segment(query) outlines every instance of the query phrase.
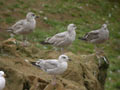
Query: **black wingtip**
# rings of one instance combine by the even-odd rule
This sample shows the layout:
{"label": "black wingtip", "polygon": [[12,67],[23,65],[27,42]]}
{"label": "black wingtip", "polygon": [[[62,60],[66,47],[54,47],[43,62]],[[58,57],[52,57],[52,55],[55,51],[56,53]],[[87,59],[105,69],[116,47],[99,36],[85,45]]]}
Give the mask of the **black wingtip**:
{"label": "black wingtip", "polygon": [[30,62],[32,65],[36,66],[36,62]]}
{"label": "black wingtip", "polygon": [[80,37],[78,37],[78,39],[86,41],[86,38]]}
{"label": "black wingtip", "polygon": [[11,29],[6,29],[6,31],[11,33],[13,30]]}
{"label": "black wingtip", "polygon": [[15,35],[17,34],[13,32],[13,29],[6,29],[6,32],[11,33]]}
{"label": "black wingtip", "polygon": [[40,68],[40,66],[35,64],[37,63],[35,62],[30,62],[32,65]]}

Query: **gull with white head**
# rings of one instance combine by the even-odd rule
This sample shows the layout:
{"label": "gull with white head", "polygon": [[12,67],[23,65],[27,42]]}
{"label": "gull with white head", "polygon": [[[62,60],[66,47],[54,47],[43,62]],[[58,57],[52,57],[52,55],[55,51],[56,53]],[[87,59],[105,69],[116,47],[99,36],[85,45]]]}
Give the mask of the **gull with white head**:
{"label": "gull with white head", "polygon": [[19,34],[23,35],[24,44],[25,46],[27,42],[26,41],[26,35],[32,32],[34,31],[32,30],[34,30],[36,26],[36,22],[35,18],[39,17],[37,16],[32,12],[28,12],[25,19],[20,20],[13,25],[9,28],[6,30],[12,34],[12,38],[14,34],[17,35],[15,34]]}
{"label": "gull with white head", "polygon": [[76,26],[73,24],[69,24],[67,28],[67,31],[60,33],[57,34],[51,37],[46,39],[46,40],[41,42],[41,44],[50,44],[56,47],[60,47],[61,48],[61,52],[63,48],[66,47],[67,47],[72,44],[72,43],[75,39],[76,35],[75,29],[76,31]]}
{"label": "gull with white head", "polygon": [[55,85],[56,83],[56,75],[62,74],[63,73],[67,70],[68,64],[67,62],[72,60],[66,55],[60,55],[57,61],[57,59],[50,59],[46,60],[40,59],[39,60],[35,62],[31,62],[32,64],[38,67],[47,73],[51,75],[55,75],[54,76],[52,83],[53,84]]}
{"label": "gull with white head", "polygon": [[5,86],[6,81],[4,77],[5,75],[3,71],[0,71],[0,90],[2,90],[6,87]]}

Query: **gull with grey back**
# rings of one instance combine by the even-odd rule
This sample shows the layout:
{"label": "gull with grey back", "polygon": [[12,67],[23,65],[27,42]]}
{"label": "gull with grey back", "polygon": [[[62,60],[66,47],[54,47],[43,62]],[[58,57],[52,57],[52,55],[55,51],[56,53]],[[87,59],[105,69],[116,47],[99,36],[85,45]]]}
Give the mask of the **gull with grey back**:
{"label": "gull with grey back", "polygon": [[54,76],[52,83],[52,84],[56,84],[56,75],[62,74],[63,73],[67,70],[68,64],[67,62],[72,60],[66,55],[60,55],[57,61],[57,59],[50,59],[46,60],[40,59],[39,60],[35,62],[31,62],[32,64],[38,67],[45,72],[49,74]]}
{"label": "gull with grey back", "polygon": [[72,44],[72,43],[75,39],[76,35],[75,28],[76,30],[76,26],[73,24],[69,24],[67,28],[67,31],[60,33],[57,34],[51,37],[46,39],[46,40],[41,42],[41,44],[50,44],[56,47],[60,47],[61,48],[61,52],[63,48],[66,47],[67,47]]}
{"label": "gull with grey back", "polygon": [[23,35],[24,44],[26,45],[26,35],[27,35],[32,32],[34,31],[32,30],[34,30],[36,26],[36,22],[35,18],[38,18],[38,16],[37,16],[32,12],[28,12],[26,16],[26,19],[24,19],[20,20],[13,25],[11,27],[6,30],[11,33],[11,37],[12,37],[17,34],[19,34]]}
{"label": "gull with grey back", "polygon": [[5,75],[3,71],[0,71],[0,90],[2,90],[6,87],[5,86],[6,81],[4,77]]}

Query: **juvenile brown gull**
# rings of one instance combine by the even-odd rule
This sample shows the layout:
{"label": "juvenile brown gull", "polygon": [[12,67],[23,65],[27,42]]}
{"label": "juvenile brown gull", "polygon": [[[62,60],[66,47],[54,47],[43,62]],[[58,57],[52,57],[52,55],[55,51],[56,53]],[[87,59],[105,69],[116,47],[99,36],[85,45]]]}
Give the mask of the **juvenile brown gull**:
{"label": "juvenile brown gull", "polygon": [[27,44],[26,35],[32,32],[34,31],[32,30],[34,30],[36,26],[36,22],[35,18],[39,17],[37,16],[32,12],[28,12],[25,19],[20,20],[13,25],[9,28],[8,29],[7,31],[10,32],[12,37],[17,34],[19,34],[23,35],[24,46],[25,45]]}
{"label": "juvenile brown gull", "polygon": [[41,44],[50,44],[56,47],[60,47],[61,49],[61,53],[63,49],[63,48],[67,47],[72,44],[72,43],[75,39],[76,35],[75,28],[76,30],[76,26],[73,24],[69,24],[67,28],[67,31],[60,33],[57,34],[53,36],[48,38],[44,41],[41,42]]}
{"label": "juvenile brown gull", "polygon": [[95,49],[96,47],[96,45],[99,44],[103,43],[109,39],[109,30],[107,28],[107,24],[103,24],[101,28],[100,29],[91,31],[86,34],[81,38],[80,36],[79,39],[89,42],[95,44]]}

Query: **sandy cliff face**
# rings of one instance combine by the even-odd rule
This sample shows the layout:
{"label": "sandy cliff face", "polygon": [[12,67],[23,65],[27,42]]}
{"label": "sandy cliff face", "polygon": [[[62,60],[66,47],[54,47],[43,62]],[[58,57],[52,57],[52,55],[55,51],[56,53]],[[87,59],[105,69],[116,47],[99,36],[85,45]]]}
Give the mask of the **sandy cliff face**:
{"label": "sandy cliff face", "polygon": [[67,55],[72,59],[72,62],[69,62],[69,66],[67,70],[64,74],[57,76],[58,80],[57,84],[54,88],[50,83],[51,78],[52,80],[52,76],[49,75],[38,68],[37,68],[33,66],[28,62],[25,61],[34,61],[38,59],[39,58],[45,58],[43,59],[52,58],[56,58],[60,55],[59,53],[54,51],[40,50],[39,49],[34,47],[34,46],[27,47],[23,47],[18,44],[16,46],[16,40],[14,39],[10,39],[1,43],[0,48],[0,70],[4,70],[6,74],[7,75],[6,80],[7,81],[6,86],[4,90],[104,90],[104,85],[106,77],[107,74],[106,74],[108,66],[109,65],[104,63],[98,64],[98,60],[99,60],[102,58],[98,59],[94,54],[88,55],[82,55],[82,53],[76,54],[74,54],[71,52],[64,53]]}

